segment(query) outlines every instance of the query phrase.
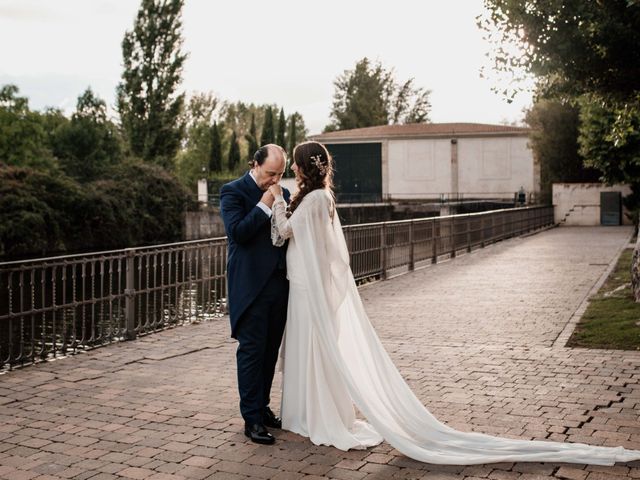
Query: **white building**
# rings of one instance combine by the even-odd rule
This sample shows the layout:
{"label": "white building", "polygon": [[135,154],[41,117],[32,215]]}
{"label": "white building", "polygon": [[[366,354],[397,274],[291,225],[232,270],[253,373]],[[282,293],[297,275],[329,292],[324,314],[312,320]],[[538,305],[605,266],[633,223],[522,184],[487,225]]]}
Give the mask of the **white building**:
{"label": "white building", "polygon": [[552,188],[552,197],[554,209],[554,219],[557,224],[586,226],[605,225],[633,225],[629,212],[624,206],[621,200],[632,192],[630,186],[620,184],[609,186],[598,183],[553,183]]}
{"label": "white building", "polygon": [[529,129],[511,126],[468,123],[430,123],[426,124],[389,125],[325,133],[310,138],[326,144],[336,163],[336,185],[342,201],[416,200],[429,199],[512,198],[522,188],[527,194],[538,193],[540,188],[539,169],[528,146]]}

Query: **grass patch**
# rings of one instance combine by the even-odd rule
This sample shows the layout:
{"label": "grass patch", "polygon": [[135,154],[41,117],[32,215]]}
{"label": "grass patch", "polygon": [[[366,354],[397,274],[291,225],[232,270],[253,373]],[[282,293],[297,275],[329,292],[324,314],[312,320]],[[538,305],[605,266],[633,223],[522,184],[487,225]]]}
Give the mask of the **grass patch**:
{"label": "grass patch", "polygon": [[633,350],[640,350],[640,303],[634,302],[631,284],[630,267],[633,249],[625,249],[622,253],[616,266],[600,289],[598,293],[592,297],[586,310],[566,346],[573,347]]}

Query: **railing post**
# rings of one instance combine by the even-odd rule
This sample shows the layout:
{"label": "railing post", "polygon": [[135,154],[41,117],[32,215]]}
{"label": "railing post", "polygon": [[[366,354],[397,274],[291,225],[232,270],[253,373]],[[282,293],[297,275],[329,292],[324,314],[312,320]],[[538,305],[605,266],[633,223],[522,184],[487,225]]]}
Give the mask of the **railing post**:
{"label": "railing post", "polygon": [[413,271],[415,266],[414,253],[414,223],[412,219],[409,224],[409,247],[410,251],[409,252],[409,271]]}
{"label": "railing post", "polygon": [[438,220],[433,219],[432,222],[432,257],[431,261],[433,265],[434,264],[437,263],[437,259],[438,245],[439,236],[436,233],[436,227],[438,226],[439,222]]}
{"label": "railing post", "polygon": [[387,278],[387,262],[386,239],[386,222],[382,222],[381,235],[381,279],[384,280]]}
{"label": "railing post", "polygon": [[124,295],[125,293],[125,338],[128,340],[133,340],[136,338],[135,323],[135,290],[134,286],[135,274],[134,268],[135,258],[135,250],[131,249],[125,249],[126,255],[126,279]]}
{"label": "railing post", "polygon": [[467,219],[467,252],[470,253],[472,249],[471,246],[471,222],[472,224],[471,218],[471,214],[468,214]]}
{"label": "railing post", "polygon": [[456,250],[457,236],[455,226],[455,215],[454,215],[450,217],[450,230],[451,248],[450,257],[455,259],[456,255]]}

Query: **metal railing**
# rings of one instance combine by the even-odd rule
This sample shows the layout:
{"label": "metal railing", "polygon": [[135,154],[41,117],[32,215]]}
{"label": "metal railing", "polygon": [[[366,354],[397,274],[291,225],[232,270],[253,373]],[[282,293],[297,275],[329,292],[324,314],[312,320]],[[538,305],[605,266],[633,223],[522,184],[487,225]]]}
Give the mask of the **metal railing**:
{"label": "metal railing", "polygon": [[[39,259],[0,263],[0,370],[73,353],[178,325],[222,317],[226,311],[226,241],[225,237],[163,245]],[[360,282],[375,278],[385,278],[435,262],[442,256],[454,256],[459,252],[531,231],[553,223],[553,207],[528,207],[470,214],[344,226],[354,277]]]}
{"label": "metal railing", "polygon": [[76,255],[0,263],[0,369],[69,354],[165,328],[190,322],[196,322],[225,315],[226,281],[225,275],[226,253],[226,238],[212,239]]}
{"label": "metal railing", "polygon": [[343,227],[350,254],[351,267],[357,281],[361,281],[368,278],[385,278],[436,262],[442,256],[455,257],[457,253],[464,250],[468,251],[510,237],[520,235],[553,224],[553,207],[549,206],[514,208],[486,212],[396,221],[351,225]]}
{"label": "metal railing", "polygon": [[[403,192],[369,193],[341,192],[337,191],[336,196],[339,204],[347,204],[387,203],[396,202],[439,203],[443,204],[452,203],[459,203],[484,201],[511,202],[515,206],[524,206],[519,202],[518,194],[520,193],[516,191],[498,192],[429,192],[411,193]],[[539,192],[532,191],[524,192],[524,202],[528,205],[540,205],[540,196]]]}

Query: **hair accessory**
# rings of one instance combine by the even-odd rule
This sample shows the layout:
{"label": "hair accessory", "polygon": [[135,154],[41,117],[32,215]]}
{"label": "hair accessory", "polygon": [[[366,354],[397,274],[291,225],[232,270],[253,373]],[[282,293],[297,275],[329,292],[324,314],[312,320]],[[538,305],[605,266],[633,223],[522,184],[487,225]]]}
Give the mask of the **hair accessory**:
{"label": "hair accessory", "polygon": [[326,175],[327,169],[327,165],[323,164],[321,160],[321,155],[319,154],[314,156],[310,156],[311,160],[322,175]]}

